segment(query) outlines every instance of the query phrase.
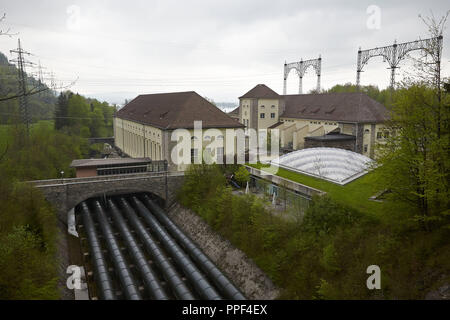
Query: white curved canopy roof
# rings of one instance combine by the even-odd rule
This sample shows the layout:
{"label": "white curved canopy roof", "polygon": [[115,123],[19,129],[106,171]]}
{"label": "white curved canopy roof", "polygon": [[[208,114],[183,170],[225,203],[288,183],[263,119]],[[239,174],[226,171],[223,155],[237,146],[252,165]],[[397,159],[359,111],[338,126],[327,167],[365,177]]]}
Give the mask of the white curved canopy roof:
{"label": "white curved canopy roof", "polygon": [[340,184],[345,184],[367,173],[369,166],[374,164],[373,160],[361,154],[342,149],[334,148],[309,148],[292,152],[270,161],[275,165],[294,171],[313,176]]}

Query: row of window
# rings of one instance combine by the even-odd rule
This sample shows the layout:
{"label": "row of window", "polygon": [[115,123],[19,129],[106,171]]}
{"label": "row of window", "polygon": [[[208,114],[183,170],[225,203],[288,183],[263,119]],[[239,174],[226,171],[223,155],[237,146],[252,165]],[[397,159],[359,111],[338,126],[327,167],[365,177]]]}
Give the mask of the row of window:
{"label": "row of window", "polygon": [[[259,106],[262,108],[265,108],[265,106],[263,105]],[[271,108],[275,108],[275,105],[272,105]]]}
{"label": "row of window", "polygon": [[[320,121],[310,121],[310,124],[322,124],[322,122]],[[337,123],[329,122],[324,122],[325,125],[337,125]],[[283,122],[294,122],[294,120],[284,119],[280,120]]]}
{"label": "row of window", "polygon": [[[220,135],[215,138],[218,140],[223,140],[224,138],[224,136],[222,135]],[[205,136],[204,139],[205,140],[209,141],[211,140],[211,136]],[[195,136],[193,136],[192,135],[191,140],[197,140],[199,139]]]}
{"label": "row of window", "polygon": [[[191,151],[191,163],[195,163],[198,162],[198,149],[194,148],[192,148]],[[224,151],[224,147],[217,147],[216,150],[216,155],[218,160],[221,159],[223,159]],[[211,148],[205,148],[205,154],[211,157],[213,157],[214,156]]]}
{"label": "row of window", "polygon": [[[389,136],[389,132],[387,131],[378,131],[377,134],[377,139],[388,138]],[[364,132],[366,134],[370,133],[370,130],[369,129],[365,129]]]}
{"label": "row of window", "polygon": [[[260,118],[263,119],[265,118],[265,113],[260,113]],[[270,116],[272,119],[275,118],[275,113],[271,113]]]}
{"label": "row of window", "polygon": [[[129,124],[125,124],[123,129],[131,129],[139,131],[145,131],[146,134],[153,134],[151,135],[156,136],[156,133],[154,132],[150,132],[147,130],[146,130],[140,126],[133,125]],[[157,135],[158,139],[160,136],[159,132]],[[132,132],[131,130],[130,132]]]}

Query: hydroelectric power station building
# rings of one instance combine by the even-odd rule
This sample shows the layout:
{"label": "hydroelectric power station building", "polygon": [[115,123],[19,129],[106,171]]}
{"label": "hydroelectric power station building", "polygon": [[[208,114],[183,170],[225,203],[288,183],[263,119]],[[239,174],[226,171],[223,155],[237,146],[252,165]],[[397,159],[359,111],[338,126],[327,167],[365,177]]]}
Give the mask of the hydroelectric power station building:
{"label": "hydroelectric power station building", "polygon": [[[199,160],[200,148],[211,155],[215,161],[228,153],[225,131],[248,128],[273,130],[278,128],[280,135],[280,146],[283,154],[306,148],[327,147],[346,149],[374,159],[375,144],[382,143],[387,133],[383,124],[389,116],[386,107],[363,93],[337,93],[280,95],[263,84],[259,84],[239,98],[239,107],[227,114],[193,91],[183,92],[139,95],[116,113],[114,120],[114,132],[115,144],[124,154],[134,158],[149,158],[153,160],[168,160],[169,169],[173,165],[171,157],[173,147],[178,143],[171,140],[171,133],[177,129],[186,129],[192,134],[191,161]],[[194,121],[202,121],[202,136],[196,136],[194,130]],[[223,147],[209,147],[210,141],[221,140]],[[216,129],[215,134],[207,134],[207,129]],[[200,146],[194,142],[200,140]]]}
{"label": "hydroelectric power station building", "polygon": [[376,143],[382,143],[387,133],[383,124],[387,119],[388,113],[386,107],[368,96],[363,92],[280,95],[265,85],[259,84],[239,98],[239,107],[228,114],[233,117],[248,128],[261,129],[278,129],[280,133],[280,146],[285,153],[305,148],[322,147],[331,147],[344,149],[362,154],[373,159]]}

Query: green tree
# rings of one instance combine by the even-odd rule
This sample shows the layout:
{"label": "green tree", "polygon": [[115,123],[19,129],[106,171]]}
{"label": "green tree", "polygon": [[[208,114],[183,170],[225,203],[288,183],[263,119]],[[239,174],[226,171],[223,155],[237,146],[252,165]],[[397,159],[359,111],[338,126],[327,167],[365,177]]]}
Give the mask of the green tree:
{"label": "green tree", "polygon": [[250,178],[250,174],[246,168],[244,166],[240,166],[236,172],[234,177],[237,182],[242,186],[243,186],[248,182]]}
{"label": "green tree", "polygon": [[[449,94],[443,94],[439,103],[437,99],[435,90],[424,84],[417,84],[401,89],[396,93],[394,105],[391,110],[391,117],[386,126],[390,133],[384,144],[378,145],[379,155],[377,159],[381,181],[385,188],[392,192],[392,196],[401,201],[407,202],[415,207],[418,211],[418,219],[424,223],[424,227],[428,227],[428,221],[441,221],[446,215],[448,220],[448,212],[450,195],[448,190],[449,172],[449,135],[448,124],[450,105],[450,98]],[[445,126],[440,125],[445,118]],[[444,104],[439,108],[440,103]]]}
{"label": "green tree", "polygon": [[450,163],[449,156],[450,131],[449,127],[450,113],[450,96],[444,89],[441,72],[442,49],[438,39],[442,36],[446,20],[450,10],[441,19],[437,20],[433,17],[423,19],[433,39],[430,46],[416,62],[416,76],[405,81],[394,96],[388,128],[391,133],[384,144],[378,147],[381,151],[378,161],[381,166],[380,171],[385,185],[397,199],[411,203],[417,210],[416,219],[421,222],[424,228],[428,230],[435,224],[448,224],[450,217],[450,196],[448,187]]}
{"label": "green tree", "polygon": [[55,129],[59,130],[63,128],[63,127],[67,125],[68,107],[68,101],[67,97],[64,93],[60,93],[57,104],[55,110]]}

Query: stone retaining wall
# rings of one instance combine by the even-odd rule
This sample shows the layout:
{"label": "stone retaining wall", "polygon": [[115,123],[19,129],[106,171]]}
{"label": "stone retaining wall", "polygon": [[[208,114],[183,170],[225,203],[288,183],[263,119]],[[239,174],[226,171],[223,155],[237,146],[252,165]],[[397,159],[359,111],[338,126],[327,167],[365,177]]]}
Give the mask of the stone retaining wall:
{"label": "stone retaining wall", "polygon": [[183,232],[190,237],[217,266],[243,293],[248,299],[257,300],[255,299],[268,300],[275,299],[279,294],[279,290],[262,270],[249,258],[240,250],[234,247],[230,242],[219,235],[199,216],[190,210],[182,207],[177,203],[169,210],[168,215]]}

